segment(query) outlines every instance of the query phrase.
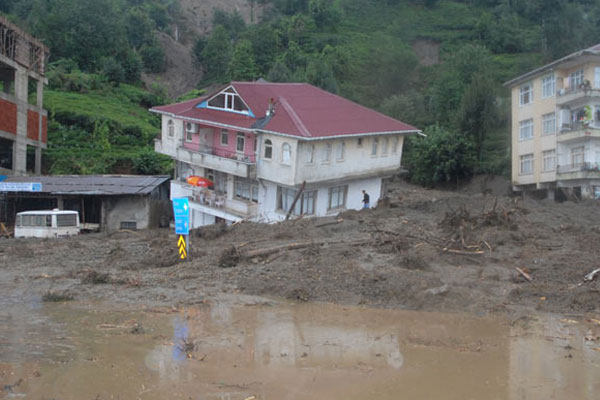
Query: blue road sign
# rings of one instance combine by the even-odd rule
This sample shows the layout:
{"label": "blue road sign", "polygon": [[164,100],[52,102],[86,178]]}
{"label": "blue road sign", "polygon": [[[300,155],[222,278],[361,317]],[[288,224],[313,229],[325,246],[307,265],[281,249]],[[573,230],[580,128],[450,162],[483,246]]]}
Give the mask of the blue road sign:
{"label": "blue road sign", "polygon": [[42,184],[38,182],[0,182],[0,192],[42,192]]}
{"label": "blue road sign", "polygon": [[6,175],[0,175],[0,182],[5,180],[7,177]]}
{"label": "blue road sign", "polygon": [[173,204],[175,223],[175,233],[179,235],[189,235],[189,217],[190,213],[189,208],[189,202],[188,198],[172,198]]}

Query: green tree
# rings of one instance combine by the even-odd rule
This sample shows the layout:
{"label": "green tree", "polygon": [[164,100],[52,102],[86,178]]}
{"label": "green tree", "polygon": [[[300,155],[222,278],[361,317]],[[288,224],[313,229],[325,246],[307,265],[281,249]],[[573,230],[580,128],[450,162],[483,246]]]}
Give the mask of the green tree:
{"label": "green tree", "polygon": [[227,75],[230,80],[253,81],[256,77],[257,73],[257,69],[253,59],[252,44],[249,40],[240,40],[234,48],[233,54],[227,68]]}
{"label": "green tree", "polygon": [[166,67],[166,58],[165,53],[161,46],[157,42],[153,42],[143,46],[140,50],[140,55],[143,62],[145,72],[158,73],[165,71]]}
{"label": "green tree", "polygon": [[227,77],[226,71],[231,57],[231,43],[229,35],[223,26],[219,25],[213,31],[201,53],[204,67],[206,81],[225,81]]}
{"label": "green tree", "polygon": [[457,125],[459,130],[470,137],[473,142],[478,161],[482,162],[482,146],[489,132],[500,124],[499,110],[496,102],[497,94],[496,85],[486,73],[481,72],[475,75],[463,94],[457,116]]}
{"label": "green tree", "polygon": [[150,43],[154,37],[153,31],[155,27],[154,21],[149,16],[145,9],[141,7],[135,7],[128,11],[125,17],[125,24],[128,40],[132,47],[138,49],[144,45]]}
{"label": "green tree", "polygon": [[431,125],[434,121],[431,114],[427,109],[425,96],[419,91],[413,89],[401,94],[393,95],[385,99],[381,105],[381,110],[386,114],[394,118],[419,128]]}
{"label": "green tree", "polygon": [[328,27],[329,29],[334,28],[340,22],[342,15],[341,7],[338,0],[309,0],[308,7],[309,14],[312,16],[318,28]]}
{"label": "green tree", "polygon": [[435,124],[425,130],[426,137],[414,136],[409,139],[410,152],[406,156],[410,179],[414,182],[426,186],[431,186],[448,182],[457,182],[472,176],[476,163],[475,151],[471,142],[466,136],[453,133]]}
{"label": "green tree", "polygon": [[332,93],[338,93],[339,89],[338,84],[331,68],[324,60],[319,57],[310,60],[306,69],[306,80],[310,83]]}
{"label": "green tree", "polygon": [[214,27],[219,25],[223,26],[228,33],[232,39],[236,40],[240,37],[241,33],[245,30],[246,26],[245,22],[239,12],[236,10],[231,13],[227,13],[227,12],[221,9],[215,8],[213,11],[213,17],[212,22]]}
{"label": "green tree", "polygon": [[271,82],[287,82],[291,81],[292,72],[288,68],[285,63],[278,61],[273,64],[267,75],[266,79]]}

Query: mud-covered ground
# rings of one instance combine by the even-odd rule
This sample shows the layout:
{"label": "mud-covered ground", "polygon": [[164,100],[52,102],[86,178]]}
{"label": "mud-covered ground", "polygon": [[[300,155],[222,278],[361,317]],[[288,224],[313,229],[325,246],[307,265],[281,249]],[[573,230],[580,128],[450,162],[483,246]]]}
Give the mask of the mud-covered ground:
{"label": "mud-covered ground", "polygon": [[[322,219],[300,219],[272,225],[245,223],[230,227],[209,227],[193,234],[191,260],[182,263],[177,260],[175,235],[169,229],[148,231],[82,235],[74,238],[50,240],[0,239],[0,288],[4,302],[19,302],[23,299],[51,294],[72,296],[81,300],[100,300],[150,306],[164,305],[171,306],[198,304],[222,296],[256,295],[264,297],[419,310],[482,313],[510,313],[535,310],[574,314],[600,310],[600,277],[584,283],[584,276],[599,267],[598,248],[600,241],[600,202],[559,203],[484,193],[478,183],[457,192],[422,189],[398,180],[391,184],[387,202],[372,210],[348,212]],[[532,278],[529,282],[515,269],[519,268]]]}

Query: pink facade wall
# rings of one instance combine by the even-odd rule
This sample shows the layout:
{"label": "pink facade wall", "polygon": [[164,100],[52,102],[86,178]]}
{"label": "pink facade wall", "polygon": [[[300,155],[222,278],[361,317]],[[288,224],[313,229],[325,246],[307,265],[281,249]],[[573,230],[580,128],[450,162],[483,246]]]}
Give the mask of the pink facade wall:
{"label": "pink facade wall", "polygon": [[[194,151],[205,151],[209,148],[212,148],[212,154],[222,157],[231,158],[235,158],[242,153],[236,152],[237,144],[237,136],[238,132],[230,130],[228,132],[228,141],[227,145],[221,145],[221,129],[200,125],[199,126],[199,131],[205,129],[212,129],[213,134],[201,143],[200,137],[200,133],[192,135],[192,141],[184,140],[183,145],[184,148]],[[253,133],[247,133],[239,132],[245,135],[245,143],[243,156],[248,158],[251,162],[255,162],[256,160],[254,148],[256,137]]]}

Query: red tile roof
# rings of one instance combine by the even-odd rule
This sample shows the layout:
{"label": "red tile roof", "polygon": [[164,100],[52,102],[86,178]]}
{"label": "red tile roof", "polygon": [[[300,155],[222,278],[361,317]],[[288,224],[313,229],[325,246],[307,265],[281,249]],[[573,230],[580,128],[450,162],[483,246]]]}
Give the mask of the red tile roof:
{"label": "red tile roof", "polygon": [[257,120],[265,116],[270,98],[275,100],[275,114],[260,130],[308,138],[319,138],[336,136],[399,132],[413,133],[418,131],[417,128],[345,99],[308,84],[302,83],[233,82],[230,84],[248,105],[255,117],[247,116],[239,113],[196,107],[213,95],[175,104],[151,108],[153,112],[169,114],[185,119],[197,120],[218,125],[225,125],[250,130]]}

